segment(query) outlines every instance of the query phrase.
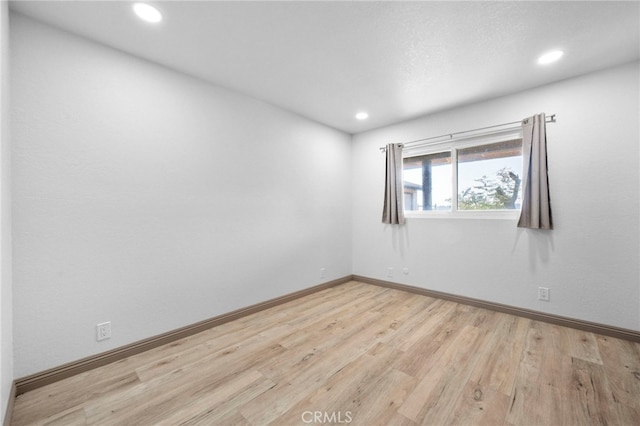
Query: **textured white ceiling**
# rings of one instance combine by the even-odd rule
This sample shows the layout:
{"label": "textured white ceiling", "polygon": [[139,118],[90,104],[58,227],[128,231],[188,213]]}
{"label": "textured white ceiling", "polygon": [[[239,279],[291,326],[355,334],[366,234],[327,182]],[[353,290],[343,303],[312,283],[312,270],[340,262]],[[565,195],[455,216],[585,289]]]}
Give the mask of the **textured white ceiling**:
{"label": "textured white ceiling", "polygon": [[[349,133],[356,133],[445,109],[526,89],[603,68],[640,59],[640,2],[331,2],[273,2],[155,1],[166,19],[158,26],[141,22],[131,13],[131,2],[106,1],[13,1],[11,9],[85,37],[249,95]],[[554,48],[563,48],[566,56],[558,63],[544,68],[535,63],[539,54]],[[353,117],[358,110],[367,110],[371,117],[362,123]]]}

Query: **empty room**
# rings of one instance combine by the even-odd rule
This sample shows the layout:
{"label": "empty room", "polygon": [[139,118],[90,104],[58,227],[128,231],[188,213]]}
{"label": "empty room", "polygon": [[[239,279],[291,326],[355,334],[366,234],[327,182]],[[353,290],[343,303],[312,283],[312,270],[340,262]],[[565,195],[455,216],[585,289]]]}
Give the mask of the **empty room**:
{"label": "empty room", "polygon": [[0,196],[0,414],[4,425],[550,425],[636,425],[640,423],[640,2],[630,1],[46,1],[0,0]]}

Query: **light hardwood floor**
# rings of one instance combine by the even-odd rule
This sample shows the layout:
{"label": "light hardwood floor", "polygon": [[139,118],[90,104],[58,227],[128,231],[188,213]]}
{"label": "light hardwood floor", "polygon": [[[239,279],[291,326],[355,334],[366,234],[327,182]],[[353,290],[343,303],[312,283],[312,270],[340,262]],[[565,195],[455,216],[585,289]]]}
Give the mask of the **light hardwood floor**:
{"label": "light hardwood floor", "polygon": [[502,425],[584,425],[597,424],[640,425],[640,344],[395,290],[354,282],[346,283],[225,324],[193,336],[18,396],[12,424],[99,425],[226,425],[239,424],[262,425],[344,424],[361,425]]}

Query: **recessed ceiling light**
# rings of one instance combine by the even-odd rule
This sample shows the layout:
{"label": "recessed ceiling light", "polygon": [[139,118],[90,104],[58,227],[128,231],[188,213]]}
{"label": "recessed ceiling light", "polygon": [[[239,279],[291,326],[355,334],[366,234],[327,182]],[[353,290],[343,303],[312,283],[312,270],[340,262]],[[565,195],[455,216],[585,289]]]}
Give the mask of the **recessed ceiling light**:
{"label": "recessed ceiling light", "polygon": [[146,3],[133,3],[133,9],[137,16],[141,19],[147,22],[154,23],[160,22],[163,18],[161,13],[158,9],[151,5]]}
{"label": "recessed ceiling light", "polygon": [[364,112],[358,112],[355,117],[359,120],[364,120],[368,118],[369,117],[368,113]]}
{"label": "recessed ceiling light", "polygon": [[560,50],[553,50],[555,51],[551,51],[544,54],[538,58],[538,64],[544,65],[549,64],[555,62],[561,58],[563,56],[564,52]]}

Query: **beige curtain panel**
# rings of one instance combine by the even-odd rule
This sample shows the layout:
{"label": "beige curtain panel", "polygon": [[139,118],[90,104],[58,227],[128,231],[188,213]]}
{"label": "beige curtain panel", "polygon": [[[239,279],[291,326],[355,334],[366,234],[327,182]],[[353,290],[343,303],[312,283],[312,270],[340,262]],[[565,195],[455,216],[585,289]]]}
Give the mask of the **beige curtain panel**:
{"label": "beige curtain panel", "polygon": [[382,222],[386,224],[404,224],[405,220],[403,208],[403,191],[402,168],[402,144],[388,144],[386,147],[386,168],[385,187],[384,204],[382,218]]}
{"label": "beige curtain panel", "polygon": [[553,229],[548,181],[545,114],[541,113],[525,119],[522,123],[523,133],[523,186],[521,215],[517,226],[522,228],[543,229]]}

